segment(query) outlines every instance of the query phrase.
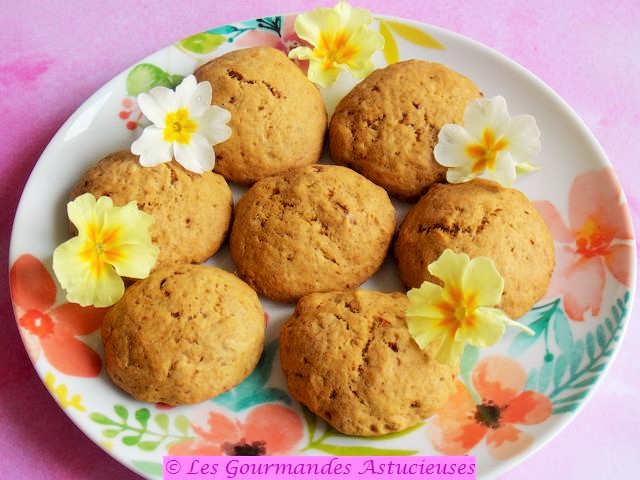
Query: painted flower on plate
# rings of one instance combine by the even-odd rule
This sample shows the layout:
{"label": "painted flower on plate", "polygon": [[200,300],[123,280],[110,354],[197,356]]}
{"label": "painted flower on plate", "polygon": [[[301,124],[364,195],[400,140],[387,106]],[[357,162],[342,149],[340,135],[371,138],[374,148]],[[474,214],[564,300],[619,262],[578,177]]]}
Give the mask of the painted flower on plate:
{"label": "painted flower on plate", "polygon": [[201,173],[212,170],[214,166],[215,156],[212,146],[227,140],[231,135],[231,128],[226,124],[230,119],[230,112],[220,107],[211,105],[212,97],[212,89],[209,82],[196,82],[194,75],[189,75],[173,90],[160,86],[138,96],[138,104],[142,112],[153,124],[145,128],[141,136],[131,146],[132,153],[140,156],[140,164],[149,168],[174,159],[186,169],[196,173]]}
{"label": "painted flower on plate", "polygon": [[229,418],[223,414],[215,411],[210,412],[208,416],[208,426],[204,428],[192,423],[193,431],[198,435],[197,439],[174,444],[169,449],[169,455],[249,456],[264,455],[274,456],[291,454],[293,449],[300,441],[303,435],[303,424],[299,416],[292,410],[276,404],[266,404],[253,409],[247,416],[244,422]]}
{"label": "painted flower on plate", "polygon": [[437,162],[448,168],[447,181],[451,183],[462,183],[478,177],[487,171],[492,179],[508,187],[513,184],[518,174],[530,172],[540,168],[530,162],[540,150],[540,132],[533,116],[527,115],[510,116],[505,99],[501,95],[488,99],[478,99],[471,101],[464,112],[463,125],[447,124],[442,127],[438,136],[438,142],[434,149],[434,156]]}
{"label": "painted flower on plate", "polygon": [[542,423],[550,417],[552,412],[552,403],[545,395],[531,390],[523,390],[527,376],[525,370],[515,361],[507,357],[491,356],[478,361],[471,374],[472,389],[468,389],[462,382],[458,381],[454,391],[446,403],[430,423],[427,432],[435,449],[445,455],[465,455],[485,438],[490,456],[500,460],[505,460],[517,454],[532,444],[534,437],[515,425],[532,425]]}
{"label": "painted flower on plate", "polygon": [[632,245],[619,242],[633,239],[630,217],[622,199],[622,192],[611,168],[597,170],[577,175],[572,184],[569,195],[569,225],[567,226],[555,206],[547,201],[534,202],[546,222],[555,241],[561,245],[556,250],[556,266],[547,297],[562,296],[565,311],[571,320],[582,321],[586,312],[596,315],[600,312],[607,269],[620,283],[628,286],[632,284],[631,267],[634,249]]}
{"label": "painted flower on plate", "polygon": [[19,329],[32,362],[37,362],[41,351],[53,368],[66,375],[85,377],[96,377],[101,371],[101,359],[95,351],[78,338],[91,333],[99,329],[106,310],[92,307],[84,307],[68,302],[54,308],[56,297],[56,286],[51,276],[42,263],[32,255],[24,254],[15,261],[10,271],[10,283],[12,300],[15,306]]}
{"label": "painted flower on plate", "polygon": [[[282,17],[282,25],[279,34],[271,30],[262,30],[260,29],[252,30],[243,35],[236,43],[240,47],[244,47],[269,46],[277,49],[288,55],[291,50],[301,46],[312,47],[309,43],[303,40],[296,34],[294,26],[297,15],[288,15]],[[308,71],[308,61],[304,60],[300,60],[296,58],[294,60],[305,73]]]}
{"label": "painted flower on plate", "polygon": [[324,87],[330,87],[336,80],[341,70],[348,70],[356,79],[362,79],[375,68],[371,58],[373,54],[384,47],[384,39],[380,33],[369,28],[373,20],[371,14],[367,9],[353,8],[346,2],[341,1],[333,8],[318,8],[297,17],[295,23],[295,32],[302,39],[312,46],[300,46],[288,52],[290,57],[309,61],[308,77],[314,82]]}
{"label": "painted flower on plate", "polygon": [[135,202],[131,202],[122,207],[114,207],[111,198],[102,196],[97,201],[91,193],[85,193],[67,204],[68,217],[78,230],[78,235],[57,247],[53,254],[53,269],[61,285],[67,292],[67,300],[85,306],[90,305],[105,307],[113,304],[121,298],[124,292],[124,283],[122,277],[137,278],[146,278],[155,264],[159,249],[151,244],[149,228],[153,222],[153,217],[139,210]]}
{"label": "painted flower on plate", "polygon": [[501,310],[494,307],[500,303],[504,285],[504,280],[489,257],[476,257],[472,259],[464,253],[458,254],[447,248],[439,258],[428,266],[428,272],[442,281],[443,287],[426,281],[419,288],[410,290],[407,295],[411,303],[406,313],[406,319],[409,331],[422,350],[435,341],[439,346],[436,359],[440,362],[453,366],[462,354],[464,347],[467,343],[479,347],[487,347],[496,343],[502,336],[507,325],[515,326],[526,331],[531,331],[526,327],[513,321]]}

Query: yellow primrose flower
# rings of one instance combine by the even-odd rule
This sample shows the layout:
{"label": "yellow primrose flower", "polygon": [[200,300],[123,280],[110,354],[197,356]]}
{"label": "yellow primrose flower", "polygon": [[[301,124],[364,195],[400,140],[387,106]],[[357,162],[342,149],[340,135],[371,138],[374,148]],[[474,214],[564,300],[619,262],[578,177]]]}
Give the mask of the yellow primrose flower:
{"label": "yellow primrose flower", "polygon": [[500,303],[504,285],[504,280],[489,257],[478,257],[471,259],[464,253],[457,254],[447,248],[437,260],[428,266],[428,271],[443,282],[443,287],[426,281],[419,288],[410,290],[407,294],[411,304],[406,313],[406,320],[410,333],[421,349],[425,349],[431,342],[437,342],[439,347],[436,358],[438,362],[454,366],[461,355],[466,343],[479,347],[486,347],[495,344],[502,336],[507,325],[514,326],[533,334],[529,328],[511,320],[503,311],[494,307]]}
{"label": "yellow primrose flower", "polygon": [[462,183],[473,179],[483,174],[486,169],[493,180],[510,187],[518,175],[540,169],[531,160],[540,150],[540,133],[534,117],[528,115],[510,116],[505,99],[501,95],[488,99],[475,99],[468,105],[464,113],[463,125],[446,124],[441,129],[438,136],[438,142],[434,149],[434,156],[437,162],[448,168],[447,179],[449,183]]}
{"label": "yellow primrose flower", "polygon": [[146,278],[155,264],[159,250],[151,242],[149,228],[154,221],[152,216],[138,210],[136,202],[131,202],[122,207],[114,207],[111,198],[103,196],[96,200],[92,194],[85,193],[66,205],[69,218],[78,230],[78,235],[57,247],[53,254],[53,270],[61,285],[67,292],[67,300],[85,306],[105,307],[113,304],[121,298],[124,292],[124,283],[121,277]]}
{"label": "yellow primrose flower", "polygon": [[175,92],[165,87],[156,87],[138,96],[138,104],[142,113],[154,124],[145,128],[142,134],[131,146],[132,153],[140,156],[140,164],[148,168],[174,159],[186,169],[196,173],[201,173],[212,170],[214,166],[215,156],[212,146],[227,140],[231,134],[231,128],[226,124],[230,119],[230,112],[220,107],[211,105],[212,97],[212,88],[209,82],[197,82],[193,75],[188,75],[176,88]]}
{"label": "yellow primrose flower", "polygon": [[346,2],[342,1],[333,8],[318,8],[297,17],[295,23],[296,34],[314,47],[300,46],[289,52],[289,57],[310,61],[308,73],[308,78],[324,87],[330,87],[336,80],[342,68],[348,70],[357,79],[363,78],[375,68],[370,57],[384,46],[384,39],[380,33],[369,29],[373,19],[368,9],[353,8]]}

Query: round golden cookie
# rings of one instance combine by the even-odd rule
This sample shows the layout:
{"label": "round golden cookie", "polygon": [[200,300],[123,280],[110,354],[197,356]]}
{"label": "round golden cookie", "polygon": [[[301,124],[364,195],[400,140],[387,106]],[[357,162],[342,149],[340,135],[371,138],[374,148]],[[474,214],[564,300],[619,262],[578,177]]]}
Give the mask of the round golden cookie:
{"label": "round golden cookie", "polygon": [[285,54],[271,47],[256,47],[234,51],[212,60],[196,70],[195,75],[198,81],[209,81],[213,89],[213,103],[231,112],[230,126],[233,133],[229,139],[215,147],[216,156],[215,171],[232,181],[242,184],[250,184],[262,178],[317,162],[321,155],[327,123],[327,113],[319,90]]}
{"label": "round golden cookie", "polygon": [[253,371],[263,350],[265,323],[263,310],[256,294],[251,288],[231,273],[212,267],[189,265],[162,268],[128,288],[123,297],[107,314],[102,326],[106,370],[114,383],[137,399],[150,402],[161,402],[173,405],[199,402],[223,393],[241,382]]}
{"label": "round golden cookie", "polygon": [[445,180],[446,169],[435,161],[433,153],[441,126],[450,123],[462,124],[464,110],[470,101],[482,95],[471,80],[439,64],[416,60],[410,60],[397,63],[373,72],[340,101],[331,120],[329,138],[331,155],[334,162],[353,168],[400,199],[415,200],[426,191],[431,184]]}
{"label": "round golden cookie", "polygon": [[454,368],[439,363],[435,360],[436,350],[433,343],[427,351],[422,351],[410,335],[405,320],[405,311],[409,304],[407,297],[399,293],[387,294],[363,290],[308,295],[300,299],[292,317],[285,322],[280,335],[280,360],[291,395],[339,431],[351,435],[381,435],[409,428],[435,413],[445,402],[452,390],[457,372]]}
{"label": "round golden cookie", "polygon": [[115,206],[121,206],[131,201],[136,201],[139,209],[153,216],[154,222],[150,229],[153,244],[160,249],[155,269],[175,263],[198,263],[204,261],[217,252],[225,239],[230,225],[233,203],[231,191],[224,178],[212,172],[197,174],[187,171],[174,161],[153,167],[141,167],[137,157],[128,151],[120,151],[107,156],[87,171],[71,191],[70,199],[85,193],[92,193],[95,197],[110,196]]}
{"label": "round golden cookie", "polygon": [[471,257],[486,256],[492,259],[505,282],[502,300],[500,307],[513,319],[521,317],[546,293],[555,264],[553,240],[544,221],[534,206],[522,192],[502,186],[492,181],[477,179],[463,184],[435,184],[409,212],[400,227],[395,246],[395,253],[402,281],[408,288],[419,287],[424,280],[440,284],[439,280],[428,273],[427,266],[439,258],[444,250],[450,249],[457,253],[465,253]]}
{"label": "round golden cookie", "polygon": [[309,293],[356,287],[376,272],[383,263],[395,230],[395,211],[386,192],[357,173],[344,167],[324,165],[313,165],[278,176],[271,177],[258,181],[238,203],[230,237],[230,252],[240,276],[259,292],[271,299],[282,302],[292,302]]}

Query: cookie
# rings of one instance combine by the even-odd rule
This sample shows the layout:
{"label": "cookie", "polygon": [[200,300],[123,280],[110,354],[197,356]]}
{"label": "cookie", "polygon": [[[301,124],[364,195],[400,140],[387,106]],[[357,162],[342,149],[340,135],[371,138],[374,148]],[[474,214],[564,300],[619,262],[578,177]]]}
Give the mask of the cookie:
{"label": "cookie", "polygon": [[444,403],[452,390],[457,373],[456,369],[435,361],[436,346],[432,345],[425,351],[421,350],[410,335],[405,320],[405,311],[409,304],[407,297],[399,293],[387,294],[364,290],[307,295],[300,300],[292,317],[285,322],[280,335],[280,360],[291,395],[342,433],[363,436],[381,435],[409,428],[435,413]]}
{"label": "cookie", "polygon": [[553,240],[544,221],[534,206],[522,192],[502,186],[492,181],[478,179],[460,184],[435,184],[408,213],[401,225],[395,245],[395,255],[402,280],[408,288],[419,287],[424,280],[436,283],[441,283],[427,272],[428,265],[437,259],[446,248],[458,253],[467,253],[470,257],[483,256],[491,257],[505,281],[501,307],[512,319],[520,318],[546,293],[555,264]]}
{"label": "cookie", "polygon": [[189,265],[162,268],[128,288],[123,297],[107,314],[102,326],[106,369],[113,382],[138,400],[174,405],[200,402],[224,392],[238,384],[254,370],[263,349],[265,324],[263,310],[255,292],[247,285],[232,274],[213,267]]}
{"label": "cookie", "polygon": [[204,261],[218,251],[226,237],[231,221],[233,201],[231,191],[224,178],[212,172],[206,172],[200,175],[189,172],[173,161],[153,167],[141,167],[137,157],[128,151],[121,151],[109,155],[88,170],[80,179],[71,192],[71,199],[88,192],[97,197],[109,195],[115,206],[121,206],[131,201],[136,201],[139,209],[153,216],[154,222],[150,229],[153,243],[160,249],[155,269],[175,263],[198,263]]}
{"label": "cookie", "polygon": [[230,126],[233,133],[228,140],[215,147],[216,156],[215,171],[231,181],[242,184],[250,184],[262,178],[281,173],[293,168],[312,164],[318,161],[322,151],[327,122],[326,109],[318,89],[287,56],[278,50],[268,47],[256,47],[234,51],[212,60],[196,70],[195,75],[198,81],[209,81],[213,89],[213,103],[231,112]]}
{"label": "cookie", "polygon": [[433,153],[441,126],[450,123],[462,124],[464,110],[470,101],[482,95],[471,80],[439,64],[416,60],[410,60],[397,63],[373,72],[340,101],[331,120],[329,135],[330,151],[334,162],[354,169],[402,200],[415,200],[426,191],[432,183],[444,181],[447,170],[436,162]]}
{"label": "cookie", "polygon": [[240,276],[259,292],[271,299],[282,302],[292,302],[309,293],[353,288],[359,285],[376,272],[383,262],[395,229],[395,211],[386,192],[352,170],[339,166],[315,165],[258,181],[238,203],[230,237],[230,252]]}

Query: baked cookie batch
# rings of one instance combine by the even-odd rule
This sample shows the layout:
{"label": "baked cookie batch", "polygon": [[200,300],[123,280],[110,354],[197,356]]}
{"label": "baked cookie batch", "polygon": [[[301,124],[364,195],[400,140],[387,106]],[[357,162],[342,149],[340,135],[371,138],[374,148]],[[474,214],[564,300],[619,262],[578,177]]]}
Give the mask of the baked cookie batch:
{"label": "baked cookie batch", "polygon": [[[327,113],[317,87],[282,53],[272,48],[260,47],[234,51],[208,62],[195,72],[197,80],[211,82],[215,103],[231,111],[232,138],[216,147],[215,171],[195,175],[174,162],[144,169],[130,152],[113,152],[86,172],[71,191],[71,199],[87,192],[111,197],[116,206],[135,200],[141,210],[153,216],[152,241],[160,250],[156,267],[149,277],[129,286],[123,297],[108,313],[102,328],[107,372],[115,384],[139,400],[172,404],[197,403],[235,387],[253,371],[263,349],[266,321],[257,293],[275,301],[298,304],[280,332],[280,360],[291,395],[338,430],[352,435],[380,435],[409,428],[438,411],[452,390],[458,369],[436,362],[434,351],[420,349],[407,330],[405,316],[408,300],[404,293],[382,293],[357,289],[380,268],[390,251],[394,254],[402,282],[410,288],[432,280],[426,267],[447,249],[492,257],[505,279],[501,308],[514,319],[528,311],[546,292],[554,265],[553,242],[541,217],[523,193],[483,179],[460,184],[445,184],[445,169],[434,160],[433,151],[441,126],[461,122],[466,104],[482,95],[472,81],[441,65],[417,60],[404,61],[373,72],[341,100],[330,122],[328,137],[333,165],[318,164],[327,130]],[[229,244],[237,275],[200,264],[218,251],[230,230]],[[389,196],[416,202],[396,232],[396,213]],[[231,191],[226,181],[251,186],[233,210]]]}

